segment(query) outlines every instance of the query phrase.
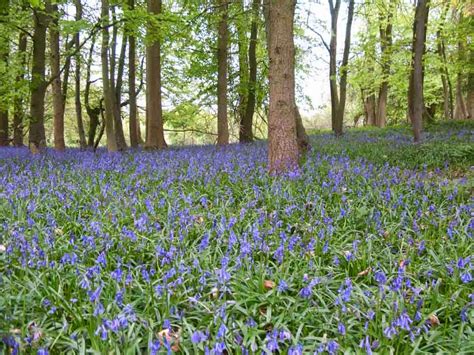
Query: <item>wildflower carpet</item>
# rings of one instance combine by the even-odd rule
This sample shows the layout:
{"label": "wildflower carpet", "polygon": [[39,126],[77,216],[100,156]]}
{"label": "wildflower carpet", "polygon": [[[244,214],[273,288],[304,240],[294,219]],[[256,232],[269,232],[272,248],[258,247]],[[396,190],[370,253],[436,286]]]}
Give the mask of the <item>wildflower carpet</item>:
{"label": "wildflower carpet", "polygon": [[[51,151],[32,157],[26,150],[10,148],[0,150],[0,353],[122,353],[126,354],[180,352],[185,353],[235,353],[276,352],[293,354],[312,353],[391,353],[474,353],[473,230],[472,180],[469,176],[469,155],[432,155],[436,161],[426,166],[411,164],[391,154],[414,148],[404,133],[359,132],[337,140],[326,135],[314,135],[312,149],[299,171],[273,178],[266,173],[266,144],[232,145],[224,148],[192,147],[153,152],[131,151],[121,154],[94,153],[71,150],[61,154]],[[453,131],[443,129],[426,137],[428,145],[447,135],[468,154],[474,133],[473,128]],[[450,174],[453,163],[467,174],[453,181]]]}

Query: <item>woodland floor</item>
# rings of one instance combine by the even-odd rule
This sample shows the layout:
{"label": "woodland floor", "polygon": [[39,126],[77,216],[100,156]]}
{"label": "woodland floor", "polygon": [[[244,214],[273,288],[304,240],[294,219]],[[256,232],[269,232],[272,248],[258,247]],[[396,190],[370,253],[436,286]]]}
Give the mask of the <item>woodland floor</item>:
{"label": "woodland floor", "polygon": [[408,128],[351,130],[340,140],[325,132],[312,134],[313,148],[299,170],[280,177],[269,177],[266,171],[266,146],[264,142],[218,148],[212,146],[172,148],[159,152],[128,151],[122,154],[82,152],[72,149],[60,154],[50,150],[40,156],[30,156],[26,149],[7,148],[0,151],[0,353],[11,351],[23,353],[114,353],[135,354],[151,352],[214,353],[276,352],[296,354],[317,352],[338,353],[474,353],[474,283],[473,208],[474,124],[454,123],[429,127],[421,144],[413,146]]}

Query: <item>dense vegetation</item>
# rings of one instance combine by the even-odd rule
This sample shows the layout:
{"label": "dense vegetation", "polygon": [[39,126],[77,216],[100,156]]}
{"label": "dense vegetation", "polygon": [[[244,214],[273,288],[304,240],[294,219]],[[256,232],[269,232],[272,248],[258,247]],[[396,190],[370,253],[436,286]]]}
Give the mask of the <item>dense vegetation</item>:
{"label": "dense vegetation", "polygon": [[[9,148],[1,151],[0,216],[0,327],[3,331],[2,351],[68,353],[101,352],[141,353],[163,351],[231,353],[261,351],[292,353],[358,351],[408,353],[473,353],[474,315],[472,287],[473,265],[472,179],[448,179],[453,169],[472,164],[472,154],[445,154],[443,143],[449,136],[453,153],[472,149],[473,125],[436,126],[424,139],[434,151],[425,168],[416,155],[406,155],[413,146],[409,135],[400,130],[358,130],[347,135],[343,144],[324,133],[310,137],[314,147],[300,169],[278,177],[266,174],[266,144],[190,147],[155,152],[133,151],[121,154],[94,153],[75,150],[60,153],[50,150],[39,156],[31,156],[25,148]],[[387,156],[380,159],[382,145]]]}

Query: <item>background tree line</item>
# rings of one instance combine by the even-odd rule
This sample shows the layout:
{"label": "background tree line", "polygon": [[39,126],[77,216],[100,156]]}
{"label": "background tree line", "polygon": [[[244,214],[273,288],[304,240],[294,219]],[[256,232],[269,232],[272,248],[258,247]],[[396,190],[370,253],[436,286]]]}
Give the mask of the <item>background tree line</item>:
{"label": "background tree line", "polygon": [[472,20],[473,6],[468,1],[418,0],[414,3],[401,0],[327,1],[327,14],[318,14],[330,18],[330,27],[320,26],[317,15],[298,13],[295,0],[163,0],[60,0],[1,0],[0,8],[0,145],[23,145],[26,141],[33,152],[39,152],[50,140],[58,151],[65,149],[66,144],[95,149],[103,140],[110,152],[140,145],[150,149],[167,147],[166,137],[173,140],[179,135],[185,144],[211,140],[222,145],[235,141],[246,142],[267,137],[267,126],[270,149],[283,152],[275,155],[275,161],[295,160],[309,144],[298,106],[295,70],[304,70],[300,60],[302,54],[295,40],[324,48],[327,54],[332,129],[337,136],[343,135],[344,126],[360,123],[382,127],[406,120],[412,123],[415,141],[419,141],[423,123],[441,119],[464,119],[474,117]]}

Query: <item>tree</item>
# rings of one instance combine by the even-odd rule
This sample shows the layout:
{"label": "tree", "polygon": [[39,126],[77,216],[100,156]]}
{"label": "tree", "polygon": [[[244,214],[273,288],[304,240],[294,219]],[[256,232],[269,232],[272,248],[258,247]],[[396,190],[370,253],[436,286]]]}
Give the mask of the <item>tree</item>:
{"label": "tree", "polygon": [[[0,146],[5,146],[9,144],[9,120],[8,105],[4,103],[0,103]],[[0,38],[0,74],[2,77],[7,75],[8,65],[9,44],[7,38]],[[7,19],[8,15],[9,1],[2,1],[0,4],[0,20]],[[1,88],[1,94],[4,95],[3,91],[7,88]]]}
{"label": "tree", "polygon": [[161,149],[166,147],[164,135],[163,125],[161,75],[161,49],[159,29],[159,16],[161,13],[162,5],[161,0],[148,0],[148,12],[152,17],[148,24],[148,42],[146,52],[146,63],[147,67],[146,80],[147,85],[146,94],[147,107],[146,130],[146,138],[145,147],[149,149]]}
{"label": "tree", "polygon": [[50,16],[51,16],[50,33],[50,55],[52,83],[53,112],[54,134],[54,146],[56,150],[62,151],[65,149],[64,130],[64,109],[61,80],[60,59],[60,45],[59,22],[59,13],[57,4],[52,4]]}
{"label": "tree", "polygon": [[45,98],[47,83],[45,79],[46,43],[46,34],[49,21],[49,17],[46,12],[50,12],[51,5],[49,0],[45,1],[45,10],[33,7],[34,31],[32,40],[33,42],[32,67],[31,72],[31,84],[30,111],[29,134],[29,146],[32,153],[38,153],[40,149],[46,146],[46,142],[44,122],[45,106]]}
{"label": "tree", "polygon": [[[24,105],[24,99],[22,94],[16,94],[14,101],[13,128],[13,145],[17,147],[23,146],[23,127],[25,118]],[[18,73],[16,77],[16,84],[18,88],[23,85],[26,67],[26,58],[27,40],[27,36],[25,32],[20,32],[19,36],[18,45],[18,55],[20,59],[20,67]]]}
{"label": "tree", "polygon": [[[138,130],[137,113],[136,86],[136,41],[135,37],[132,32],[129,36],[129,42],[128,65],[129,75],[128,79],[129,93],[129,126],[130,144],[132,148],[137,147],[139,142],[138,139]],[[135,4],[134,0],[128,0],[129,11],[134,11]]]}
{"label": "tree", "polygon": [[[82,110],[81,93],[81,64],[80,41],[80,31],[76,31],[74,35],[74,44],[76,53],[75,58],[75,107],[79,140],[80,148],[85,149],[87,145],[86,140],[84,127]],[[83,10],[81,0],[74,0],[75,4],[76,11],[75,20],[78,22],[82,20]],[[65,88],[67,87],[65,84]]]}
{"label": "tree", "polygon": [[343,123],[346,99],[347,87],[347,68],[350,50],[351,34],[354,10],[354,0],[349,0],[344,46],[342,63],[339,72],[339,93],[338,90],[337,79],[338,75],[337,64],[337,25],[341,1],[342,0],[336,0],[335,4],[333,0],[329,0],[329,5],[331,17],[331,38],[329,47],[330,61],[329,69],[330,83],[331,106],[332,128],[336,136],[342,135],[343,131]]}
{"label": "tree", "polygon": [[408,96],[408,102],[409,116],[412,124],[415,144],[419,142],[421,138],[422,124],[422,120],[424,109],[423,82],[423,56],[425,52],[426,33],[428,20],[429,8],[429,0],[417,0],[413,28],[412,60]]}
{"label": "tree", "polygon": [[269,99],[268,138],[269,170],[273,173],[279,173],[297,167],[299,155],[296,126],[295,81],[295,50],[293,34],[296,0],[271,0],[267,3],[268,13],[268,31],[269,69]]}
{"label": "tree", "polygon": [[217,50],[218,72],[217,99],[217,111],[218,109],[217,118],[217,129],[218,133],[217,142],[220,145],[224,145],[229,143],[228,119],[227,116],[227,78],[228,70],[227,66],[228,54],[228,27],[227,23],[228,13],[228,5],[227,0],[218,0],[217,6],[218,6],[219,19],[218,30]]}
{"label": "tree", "polygon": [[102,30],[102,48],[101,52],[102,70],[103,93],[105,109],[105,128],[107,143],[107,148],[109,152],[114,152],[118,150],[114,128],[113,97],[113,92],[110,83],[109,74],[110,76],[109,67],[109,33],[108,29],[109,23],[109,4],[108,0],[102,0],[101,5],[101,13],[103,29]]}

